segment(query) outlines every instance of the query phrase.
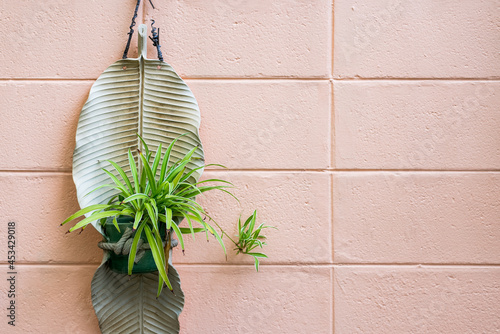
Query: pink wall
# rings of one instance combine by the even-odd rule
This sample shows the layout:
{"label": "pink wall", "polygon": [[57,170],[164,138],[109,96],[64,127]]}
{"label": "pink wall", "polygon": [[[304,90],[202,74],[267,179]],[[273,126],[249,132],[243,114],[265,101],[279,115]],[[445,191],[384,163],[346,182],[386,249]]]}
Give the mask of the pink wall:
{"label": "pink wall", "polygon": [[[164,56],[188,82],[198,99],[202,113],[201,133],[208,161],[226,164],[229,171],[206,171],[207,176],[225,177],[237,184],[241,207],[223,195],[209,196],[203,202],[228,230],[242,211],[246,215],[258,207],[261,219],[280,228],[269,232],[268,259],[256,274],[250,261],[231,255],[227,263],[215,242],[189,242],[185,257],[178,249],[173,253],[186,295],[186,308],[181,317],[182,333],[492,333],[500,331],[500,29],[500,5],[496,0],[335,0],[153,0],[158,10],[147,9],[138,19],[155,18],[161,30]],[[94,80],[109,64],[121,57],[135,1],[1,0],[0,7],[0,239],[0,333],[98,333],[98,328],[90,300],[90,280],[101,258],[98,233],[89,228],[82,235],[68,234],[58,224],[78,208],[71,176],[71,160],[78,115]],[[7,327],[7,221],[17,222],[17,327]]]}

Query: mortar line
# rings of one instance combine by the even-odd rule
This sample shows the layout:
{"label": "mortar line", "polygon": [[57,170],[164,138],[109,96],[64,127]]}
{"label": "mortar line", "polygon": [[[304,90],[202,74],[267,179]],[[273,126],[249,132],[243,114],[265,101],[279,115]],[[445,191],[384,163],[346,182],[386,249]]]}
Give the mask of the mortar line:
{"label": "mortar line", "polygon": [[97,78],[0,78],[0,82],[17,81],[39,82],[39,81],[43,82],[44,81],[65,81],[63,82],[70,81],[75,81],[79,82],[84,81],[92,81],[92,82],[97,80]]}
{"label": "mortar line", "polygon": [[[500,268],[500,263],[496,264],[492,263],[411,263],[330,263],[305,263],[291,264],[269,263],[262,263],[259,265],[263,268],[267,267],[290,268],[329,268],[352,267],[390,267],[423,268],[427,267],[438,268],[465,268],[469,267]],[[83,267],[81,266],[92,267],[96,267],[100,265],[100,262],[91,263],[73,262],[50,263],[44,262],[25,262],[27,263],[16,262],[15,267],[24,266],[65,266],[69,267],[74,266]],[[199,263],[195,262],[191,263],[177,263],[173,262],[174,266],[179,267],[191,267],[195,266],[202,267],[243,267],[254,268],[254,264],[244,263]],[[0,262],[0,266],[7,266],[8,262]]]}
{"label": "mortar line", "polygon": [[[341,173],[411,173],[499,173],[500,169],[481,169],[459,170],[424,169],[272,169],[274,168],[266,169],[242,169],[235,168],[231,169],[205,169],[205,172],[218,173],[236,173],[240,172],[257,173],[328,173],[332,174]],[[59,174],[71,174],[73,169],[0,169],[0,173],[31,173],[48,174],[52,173]]]}
{"label": "mortar line", "polygon": [[[335,66],[334,58],[335,54],[334,42],[335,38],[334,34],[335,30],[334,26],[335,22],[335,0],[331,0],[331,70],[330,74],[332,78],[330,82],[330,107],[331,105],[330,114],[330,139],[329,162],[328,170],[336,167],[335,152],[336,149],[335,114],[334,84]],[[333,264],[335,261],[335,256],[334,247],[335,243],[334,236],[335,231],[334,228],[334,194],[333,173],[330,173],[329,177],[330,187],[330,194],[329,192],[330,200],[330,235],[329,233],[331,251],[330,260]],[[332,266],[330,270],[331,291],[330,302],[330,309],[331,317],[330,332],[335,334],[335,295],[334,272],[334,267]]]}
{"label": "mortar line", "polygon": [[[186,80],[199,81],[260,81],[258,80],[265,81],[329,81],[334,79],[328,77],[194,77],[182,76],[182,79]],[[3,81],[96,81],[98,78],[0,78],[0,82]]]}
{"label": "mortar line", "polygon": [[500,172],[500,169],[441,169],[327,169],[324,171],[333,173],[337,172],[368,173],[379,172],[390,173],[397,172],[420,173],[434,173],[438,172],[449,173],[469,173],[496,172]]}
{"label": "mortar line", "polygon": [[[458,82],[500,82],[500,78],[424,78],[426,77],[418,78],[340,78],[333,78],[328,76],[312,77],[275,76],[269,77],[232,77],[202,76],[198,77],[182,76],[184,80],[201,81],[205,80],[210,81],[280,81],[278,80],[287,81],[338,81],[336,82],[344,81],[370,81],[374,82],[381,81],[402,81],[400,82],[409,81],[435,81]],[[97,80],[97,77],[85,78],[39,78],[35,77],[31,78],[21,77],[17,77],[13,78],[0,78],[0,82],[5,81],[93,81]]]}
{"label": "mortar line", "polygon": [[381,262],[379,263],[361,262],[359,263],[333,263],[333,267],[368,267],[372,266],[377,267],[383,266],[400,267],[418,267],[416,268],[425,267],[500,267],[500,263],[461,263],[457,262],[441,263],[435,263],[415,262],[387,263]]}
{"label": "mortar line", "polygon": [[334,42],[335,38],[334,34],[335,30],[334,25],[334,20],[335,8],[334,10],[335,5],[335,1],[333,0],[331,2],[331,9],[330,30],[331,34],[330,38],[331,48],[331,52],[330,57],[331,55],[330,67],[331,65],[330,73],[331,79],[334,79],[334,72],[335,74],[334,68],[335,64],[334,59],[335,52],[334,47]]}
{"label": "mortar line", "polygon": [[335,294],[336,296],[335,290],[336,292],[335,283],[335,278],[334,269],[332,266],[330,269],[330,277],[331,295],[329,299],[330,301],[331,322],[330,329],[331,327],[331,334],[335,333]]}
{"label": "mortar line", "polygon": [[370,78],[354,77],[344,77],[346,78],[333,77],[332,80],[335,81],[394,81],[458,81],[456,82],[465,81],[478,81],[493,82],[500,81],[500,77],[486,78],[483,77],[479,78],[466,78],[452,77],[448,78],[444,77],[432,78],[420,77],[410,78],[398,77],[390,78],[374,77]]}
{"label": "mortar line", "polygon": [[333,80],[330,84],[330,104],[331,108],[330,113],[330,142],[329,159],[329,163],[328,170],[332,170],[336,169],[336,130],[335,126],[336,124],[335,117],[336,113],[335,108],[334,87]]}

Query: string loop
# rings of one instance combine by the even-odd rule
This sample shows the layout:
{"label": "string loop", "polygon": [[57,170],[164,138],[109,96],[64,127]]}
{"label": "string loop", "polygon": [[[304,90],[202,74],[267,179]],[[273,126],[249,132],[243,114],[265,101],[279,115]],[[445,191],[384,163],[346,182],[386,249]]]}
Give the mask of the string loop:
{"label": "string loop", "polygon": [[156,32],[157,28],[155,27],[154,26],[155,20],[151,19],[152,23],[151,24],[151,30],[152,38],[151,36],[149,37],[153,43],[153,47],[154,45],[157,49],[157,54],[158,58],[162,63],[163,61],[163,56],[161,51],[161,47],[159,39],[160,33],[160,28],[158,28],[158,32]]}
{"label": "string loop", "polygon": [[[141,0],[137,0],[136,6],[134,12],[134,14],[132,18],[131,24],[129,28],[128,37],[127,43],[123,54],[122,59],[126,59],[127,57],[131,41],[134,30],[133,28],[136,24],[136,19],[138,14],[138,10],[141,2]],[[155,8],[152,1],[152,0],[148,0],[151,5],[154,10]]]}

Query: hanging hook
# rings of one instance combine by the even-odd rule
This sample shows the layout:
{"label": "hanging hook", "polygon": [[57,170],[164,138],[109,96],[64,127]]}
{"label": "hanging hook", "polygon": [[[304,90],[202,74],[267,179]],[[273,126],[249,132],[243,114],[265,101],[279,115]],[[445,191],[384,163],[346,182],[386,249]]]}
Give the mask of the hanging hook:
{"label": "hanging hook", "polygon": [[[136,6],[134,11],[134,15],[133,15],[131,24],[129,28],[130,29],[128,33],[128,40],[123,54],[122,59],[126,59],[129,49],[133,33],[134,33],[134,29],[133,28],[136,24],[135,20],[136,20],[138,14],[138,10],[141,2],[141,0],[137,0]],[[153,9],[155,9],[154,5],[152,1],[153,0],[148,0],[151,5]]]}

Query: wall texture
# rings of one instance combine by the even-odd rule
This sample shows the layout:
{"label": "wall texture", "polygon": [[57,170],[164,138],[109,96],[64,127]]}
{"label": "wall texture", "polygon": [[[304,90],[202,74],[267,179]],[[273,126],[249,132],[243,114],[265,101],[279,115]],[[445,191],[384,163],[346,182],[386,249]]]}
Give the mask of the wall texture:
{"label": "wall texture", "polygon": [[[157,20],[166,61],[173,65],[194,91],[202,111],[201,133],[208,162],[228,165],[229,171],[208,170],[205,175],[227,178],[237,184],[241,205],[223,195],[208,196],[202,201],[229,231],[242,211],[245,216],[258,207],[261,220],[280,228],[269,232],[268,256],[257,274],[249,260],[231,255],[226,262],[216,242],[188,242],[186,255],[173,251],[186,295],[186,307],[181,317],[182,333],[195,334],[220,333],[500,333],[500,2],[496,0],[250,0],[153,0],[158,9],[140,8],[139,21]],[[135,0],[1,0],[0,5],[0,285],[0,333],[99,333],[90,300],[90,280],[101,258],[98,233],[90,228],[79,234],[67,234],[58,224],[78,208],[71,176],[71,161],[78,115],[93,82],[106,67],[121,57]],[[8,326],[7,222],[17,222],[16,328]],[[130,56],[136,56],[135,38]]]}

